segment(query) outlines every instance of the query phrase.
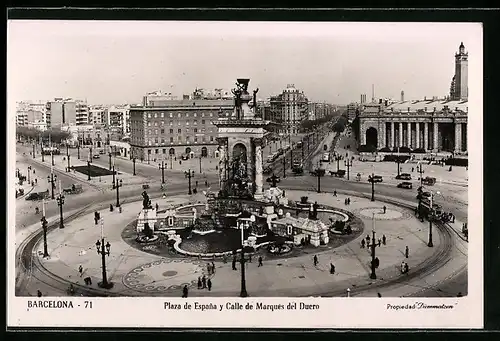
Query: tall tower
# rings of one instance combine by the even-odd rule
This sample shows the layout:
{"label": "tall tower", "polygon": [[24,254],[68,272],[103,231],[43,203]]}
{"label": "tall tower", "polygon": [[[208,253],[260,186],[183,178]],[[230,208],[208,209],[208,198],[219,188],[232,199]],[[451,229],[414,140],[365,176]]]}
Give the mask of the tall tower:
{"label": "tall tower", "polygon": [[402,89],[401,94],[401,102],[404,102],[404,92]]}
{"label": "tall tower", "polygon": [[468,100],[468,52],[465,52],[465,47],[462,41],[459,47],[459,52],[455,54],[455,75],[453,80],[452,89],[451,88],[452,93],[450,94],[453,100]]}

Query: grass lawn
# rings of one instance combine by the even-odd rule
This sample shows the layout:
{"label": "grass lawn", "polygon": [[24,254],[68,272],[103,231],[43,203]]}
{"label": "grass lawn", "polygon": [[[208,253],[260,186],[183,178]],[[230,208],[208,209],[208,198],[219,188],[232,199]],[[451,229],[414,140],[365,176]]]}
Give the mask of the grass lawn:
{"label": "grass lawn", "polygon": [[[93,165],[90,165],[90,176],[93,177],[97,177],[102,176],[111,175],[114,173],[113,172],[107,169]],[[74,167],[75,171],[79,172],[83,174],[88,175],[89,170],[89,166],[76,166]],[[115,174],[117,173],[115,170]]]}

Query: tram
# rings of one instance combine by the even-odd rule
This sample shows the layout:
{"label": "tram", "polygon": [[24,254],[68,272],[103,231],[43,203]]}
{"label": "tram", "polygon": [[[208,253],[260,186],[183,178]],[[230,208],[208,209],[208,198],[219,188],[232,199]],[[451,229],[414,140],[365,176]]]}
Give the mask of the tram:
{"label": "tram", "polygon": [[[429,197],[423,197],[420,202],[420,211],[424,218],[425,216],[428,220],[431,209],[431,201]],[[434,215],[435,219],[441,219],[443,215],[443,211],[441,206],[433,202],[432,205]]]}

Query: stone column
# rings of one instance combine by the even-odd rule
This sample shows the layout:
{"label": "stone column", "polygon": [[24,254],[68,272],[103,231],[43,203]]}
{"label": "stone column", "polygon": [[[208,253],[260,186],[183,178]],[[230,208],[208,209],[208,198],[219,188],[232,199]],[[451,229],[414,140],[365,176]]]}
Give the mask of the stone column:
{"label": "stone column", "polygon": [[418,122],[416,122],[416,137],[415,146],[416,148],[420,148],[420,123]]}
{"label": "stone column", "polygon": [[433,124],[433,148],[436,152],[437,151],[439,150],[438,139],[438,124],[439,123],[435,122]]}
{"label": "stone column", "polygon": [[428,123],[426,122],[424,122],[424,148],[426,152],[429,148],[428,133]]}
{"label": "stone column", "polygon": [[259,139],[254,139],[255,147],[255,180],[256,188],[254,196],[255,199],[262,199],[263,197],[263,169],[262,146],[262,141]]}
{"label": "stone column", "polygon": [[391,122],[391,132],[390,147],[391,149],[395,147],[395,133],[394,128],[395,130],[395,126],[394,122]]}
{"label": "stone column", "polygon": [[410,148],[411,148],[411,122],[408,122],[407,125],[407,147]]}
{"label": "stone column", "polygon": [[402,144],[403,138],[403,123],[401,122],[399,122],[399,136],[398,147],[402,147],[404,145]]}
{"label": "stone column", "polygon": [[366,145],[366,128],[364,124],[360,122],[360,133],[361,141],[361,145]]}
{"label": "stone column", "polygon": [[462,128],[461,123],[455,123],[455,142],[454,151],[457,152],[461,152],[462,150]]}
{"label": "stone column", "polygon": [[219,144],[219,162],[218,166],[219,180],[219,188],[221,189],[223,188],[223,184],[225,180],[226,175],[225,172],[226,169],[225,164],[227,151],[226,144],[226,138],[217,138],[217,140]]}

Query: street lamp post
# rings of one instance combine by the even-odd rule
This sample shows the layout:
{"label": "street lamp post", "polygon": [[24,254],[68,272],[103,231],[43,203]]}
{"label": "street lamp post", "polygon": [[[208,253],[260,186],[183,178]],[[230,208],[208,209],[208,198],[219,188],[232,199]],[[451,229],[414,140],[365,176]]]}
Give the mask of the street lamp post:
{"label": "street lamp post", "polygon": [[190,195],[192,194],[191,185],[191,178],[193,177],[194,173],[195,172],[191,173],[193,172],[190,169],[186,172],[185,170],[185,177],[188,178],[188,195]]}
{"label": "street lamp post", "polygon": [[375,201],[374,192],[374,182],[375,184],[374,178],[374,174],[373,172],[371,176],[369,176],[369,182],[371,182],[371,190],[372,188],[371,195],[371,201]]}
{"label": "street lamp post", "polygon": [[43,257],[47,257],[49,256],[48,252],[47,243],[47,233],[48,223],[45,216],[45,201],[46,200],[42,199],[42,216],[41,221],[43,232],[43,236],[44,252]]}
{"label": "street lamp post", "polygon": [[199,161],[199,173],[202,174],[202,157],[200,154]]}
{"label": "street lamp post", "polygon": [[[162,172],[162,184],[166,184],[165,183],[164,173],[165,167],[163,159],[161,165],[158,165],[159,168]],[[200,158],[200,173],[201,171],[201,156]]]}
{"label": "street lamp post", "polygon": [[30,167],[29,165],[27,169],[28,177],[28,183],[31,184],[30,173],[32,169],[31,165]]}
{"label": "street lamp post", "polygon": [[136,159],[134,156],[133,161],[133,174],[135,177],[136,173]]}
{"label": "street lamp post", "polygon": [[430,202],[430,210],[428,219],[429,221],[429,231],[428,247],[433,247],[432,227],[432,221],[434,217],[433,200],[434,193],[431,191]]}
{"label": "street lamp post", "polygon": [[77,156],[79,160],[80,158],[80,140],[78,140],[77,149]]}
{"label": "street lamp post", "polygon": [[88,159],[87,164],[88,170],[87,168],[88,174],[88,181],[92,180],[91,179],[91,170],[90,159],[89,161]]}
{"label": "street lamp post", "polygon": [[116,186],[115,184],[116,190],[116,207],[118,208],[120,207],[119,194],[119,187],[121,187],[123,186],[123,182],[122,179],[118,180],[117,178],[116,181]]}
{"label": "street lamp post", "polygon": [[286,178],[286,155],[284,155],[283,158],[283,178]]}
{"label": "street lamp post", "polygon": [[90,146],[89,153],[90,157],[90,161],[91,163],[93,159],[92,150],[92,146]]}
{"label": "street lamp post", "polygon": [[108,155],[109,155],[109,170],[113,169],[112,168],[112,155],[111,150]]}
{"label": "street lamp post", "polygon": [[[240,224],[241,232],[241,256],[240,260],[241,268],[241,286],[240,297],[248,297],[248,293],[246,289],[246,288],[245,265],[246,261],[244,254],[244,228],[248,229],[249,225],[248,221],[242,222],[244,221],[240,221],[239,224]],[[256,217],[252,215],[250,218],[250,221],[254,222]]]}
{"label": "street lamp post", "polygon": [[396,160],[397,164],[397,174],[399,178],[400,175],[400,156],[399,147],[398,145],[397,152],[397,156]]}
{"label": "street lamp post", "polygon": [[42,162],[46,161],[44,159],[43,142],[42,141],[41,146],[41,154]]}
{"label": "street lamp post", "polygon": [[115,167],[113,163],[112,170],[112,189],[115,189],[115,182],[116,180]]}
{"label": "street lamp post", "polygon": [[321,187],[320,189],[321,181],[321,177],[320,166],[318,163],[317,174],[317,193],[321,193]]}
{"label": "street lamp post", "polygon": [[354,156],[350,159],[348,155],[348,153],[346,153],[346,159],[344,163],[347,169],[347,180],[349,180],[350,168],[352,167],[353,163]]}
{"label": "street lamp post", "polygon": [[61,191],[61,183],[59,180],[59,194],[57,199],[57,203],[59,207],[60,211],[60,229],[62,229],[64,228],[63,219],[63,212],[64,198],[65,198]]}
{"label": "street lamp post", "polygon": [[51,174],[47,177],[48,181],[51,185],[51,198],[54,199],[55,199],[54,191],[55,187],[55,183],[57,178],[57,174],[56,176],[52,171]]}
{"label": "street lamp post", "polygon": [[35,143],[33,143],[33,151],[32,154],[34,160],[35,158]]}
{"label": "street lamp post", "polygon": [[339,155],[335,156],[335,160],[337,163],[337,174],[339,171],[339,163],[341,159],[341,157],[342,156]]}
{"label": "street lamp post", "polygon": [[97,253],[101,255],[102,256],[101,261],[102,259],[102,282],[99,282],[98,285],[101,288],[110,289],[114,286],[112,282],[108,282],[107,278],[106,267],[106,260],[105,256],[110,254],[110,250],[111,244],[110,246],[109,240],[105,245],[105,242],[103,234],[103,226],[102,228],[103,222],[101,218],[101,240],[97,240],[96,245]]}
{"label": "street lamp post", "polygon": [[[373,227],[372,232],[372,236],[371,251],[371,259],[372,257],[371,264],[371,271],[370,278],[373,279],[377,279],[376,273],[375,270],[376,266],[375,261],[376,256],[375,255],[375,249],[377,244],[375,241],[375,230]],[[374,213],[372,213],[372,223],[374,227],[375,222],[374,224]]]}

